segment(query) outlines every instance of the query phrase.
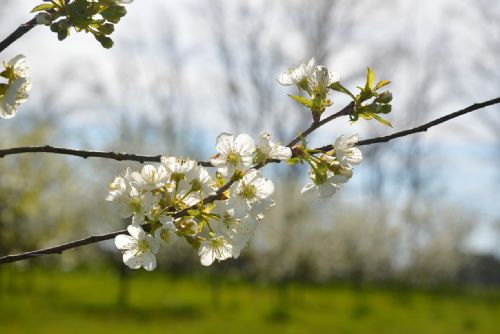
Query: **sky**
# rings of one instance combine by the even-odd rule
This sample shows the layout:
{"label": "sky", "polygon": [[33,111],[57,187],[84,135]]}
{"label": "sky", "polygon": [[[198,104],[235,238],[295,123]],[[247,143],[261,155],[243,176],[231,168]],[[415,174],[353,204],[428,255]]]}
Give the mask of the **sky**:
{"label": "sky", "polygon": [[[16,117],[16,121],[21,122],[37,111],[36,105],[43,97],[43,91],[38,88],[49,84],[61,87],[61,96],[53,98],[63,102],[56,115],[65,126],[81,129],[87,134],[89,149],[104,149],[107,143],[106,136],[116,125],[123,113],[130,113],[132,117],[158,119],[158,113],[133,105],[124,106],[121,102],[125,92],[119,91],[123,86],[114,85],[117,76],[116,65],[127,66],[132,62],[144,74],[136,80],[148,80],[147,76],[161,68],[162,46],[155,41],[155,31],[163,27],[157,23],[157,15],[163,11],[171,21],[163,23],[165,27],[174,26],[180,49],[188,55],[183,71],[185,86],[196,93],[196,99],[192,99],[189,117],[193,126],[200,129],[201,144],[209,155],[216,135],[230,127],[215,101],[220,98],[214,86],[220,79],[220,69],[215,61],[217,56],[210,48],[210,35],[197,12],[200,1],[183,1],[138,0],[128,6],[129,13],[118,26],[114,38],[117,45],[111,50],[102,49],[88,34],[73,34],[62,43],[45,27],[37,27],[1,55],[7,59],[21,52],[28,56],[34,88],[30,99]],[[380,2],[371,2],[375,14],[357,22],[364,22],[352,37],[352,42],[325,64],[341,73],[341,77],[350,77],[349,73],[359,73],[376,58],[380,67],[376,69],[376,74],[393,81],[391,88],[394,94],[394,113],[400,113],[393,121],[394,129],[376,128],[375,134],[386,134],[417,124],[408,122],[403,116],[409,99],[417,99],[413,80],[421,74],[412,71],[412,66],[432,66],[433,72],[446,74],[446,79],[438,82],[426,98],[432,101],[432,112],[424,115],[424,122],[480,101],[495,97],[500,91],[499,74],[494,81],[494,71],[498,71],[499,53],[495,56],[479,36],[483,36],[485,28],[476,24],[477,16],[470,8],[470,1],[424,1],[414,2],[393,0],[384,5]],[[427,132],[423,144],[441,182],[445,185],[449,199],[481,217],[479,226],[469,240],[468,247],[478,251],[500,252],[499,230],[493,224],[500,219],[498,189],[500,173],[495,155],[498,149],[499,136],[479,119],[483,113],[495,121],[494,115],[500,111],[498,107],[465,116]],[[21,22],[28,21],[31,16],[27,11],[41,1],[23,0],[15,1],[2,16],[1,28],[4,33],[12,30]],[[80,89],[69,89],[69,83],[79,79],[97,80],[107,87],[103,101],[89,101]],[[401,66],[378,60],[384,53],[388,41],[406,34],[412,40],[411,47],[401,39]],[[283,43],[287,43],[286,58],[298,63],[305,54],[295,42],[295,36],[277,21],[271,27],[283,30]],[[362,139],[373,124],[339,125],[337,131],[341,133],[358,133]],[[479,57],[483,58],[485,64],[492,64],[490,76],[473,73]],[[139,33],[143,35],[144,49],[127,50],[129,39]],[[444,53],[428,60],[433,43],[446,45]],[[266,78],[274,81],[290,64],[283,63],[276,70],[275,77]],[[320,144],[328,139],[325,131],[312,139]],[[68,142],[52,143],[61,146],[71,146],[79,144],[68,139]],[[63,72],[69,68],[79,75],[68,78]],[[356,74],[349,83],[361,82],[363,74]],[[360,169],[361,180],[371,171]],[[65,107],[65,102],[74,100],[80,103],[78,109],[72,101]],[[290,90],[283,89],[284,102]],[[499,8],[491,1],[491,11]],[[255,1],[255,7],[261,6],[263,1]],[[406,145],[404,138],[399,145]]]}

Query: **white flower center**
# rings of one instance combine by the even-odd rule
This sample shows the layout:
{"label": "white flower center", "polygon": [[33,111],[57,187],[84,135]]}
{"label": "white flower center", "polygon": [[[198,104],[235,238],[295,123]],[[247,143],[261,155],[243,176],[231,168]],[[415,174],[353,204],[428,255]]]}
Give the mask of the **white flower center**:
{"label": "white flower center", "polygon": [[149,251],[150,250],[149,245],[145,239],[141,240],[139,240],[137,246],[137,253],[142,254]]}
{"label": "white flower center", "polygon": [[238,153],[234,152],[230,152],[227,156],[227,159],[226,159],[228,163],[236,166],[238,163],[240,159],[240,155]]}
{"label": "white flower center", "polygon": [[138,197],[133,197],[129,199],[128,206],[132,212],[136,213],[141,211],[142,205],[141,199]]}
{"label": "white flower center", "polygon": [[165,229],[162,229],[160,233],[160,236],[162,240],[167,241],[170,239],[169,231]]}
{"label": "white flower center", "polygon": [[248,200],[251,200],[255,198],[257,190],[255,186],[251,184],[244,184],[239,194],[242,197]]}
{"label": "white flower center", "polygon": [[238,222],[236,219],[226,212],[223,216],[222,214],[221,220],[226,227],[229,228],[238,224]]}

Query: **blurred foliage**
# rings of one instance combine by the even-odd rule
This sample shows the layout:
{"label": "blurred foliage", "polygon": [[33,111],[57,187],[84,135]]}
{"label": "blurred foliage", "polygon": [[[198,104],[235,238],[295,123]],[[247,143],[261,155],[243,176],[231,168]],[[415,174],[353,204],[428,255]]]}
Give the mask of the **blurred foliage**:
{"label": "blurred foliage", "polygon": [[[64,233],[71,223],[72,218],[63,206],[59,205],[64,196],[60,191],[65,183],[69,190],[68,181],[70,174],[70,167],[67,163],[61,162],[56,163],[52,157],[45,157],[38,155],[21,155],[2,158],[0,165],[0,253],[5,254],[22,250],[38,248],[54,238],[60,233]],[[20,129],[15,138],[4,131],[0,134],[0,140],[3,147],[23,146],[35,142],[45,142],[50,135],[51,127],[42,123],[32,127],[28,126],[24,129]],[[48,231],[53,231],[49,235]]]}
{"label": "blurred foliage", "polygon": [[121,287],[115,274],[107,271],[75,272],[42,272],[34,270],[21,272],[11,267],[11,273],[4,272],[1,282],[9,288],[0,294],[0,333],[5,334],[30,333],[135,333],[139,332],[212,333],[228,332],[249,333],[319,333],[323,332],[352,333],[498,333],[499,292],[460,290],[448,288],[427,291],[396,288],[374,288],[367,285],[355,287],[344,285],[311,286],[302,284],[292,284],[282,286],[248,283],[226,277],[218,281],[207,280],[206,277],[172,278],[158,272],[152,273],[130,272],[130,280],[126,288],[130,293],[128,301],[119,305],[117,297]]}

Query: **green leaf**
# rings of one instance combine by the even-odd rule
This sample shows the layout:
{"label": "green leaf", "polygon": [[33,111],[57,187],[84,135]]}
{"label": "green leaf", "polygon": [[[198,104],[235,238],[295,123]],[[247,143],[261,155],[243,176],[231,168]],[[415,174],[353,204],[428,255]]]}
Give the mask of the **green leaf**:
{"label": "green leaf", "polygon": [[114,43],[112,39],[106,36],[97,34],[94,34],[95,39],[100,42],[100,43],[104,48],[108,49],[112,48],[112,47]]}
{"label": "green leaf", "polygon": [[46,4],[41,4],[37,6],[36,6],[30,11],[33,13],[35,12],[49,10],[55,7],[55,4],[53,3],[44,3]]}
{"label": "green leaf", "polygon": [[10,79],[12,75],[13,75],[12,70],[11,68],[7,69],[6,69],[1,72],[0,73],[0,77],[7,78],[5,79]]}
{"label": "green leaf", "polygon": [[67,38],[69,34],[69,30],[67,29],[60,29],[57,34],[58,36],[58,40],[61,41]]}
{"label": "green leaf", "polygon": [[98,30],[102,33],[106,35],[109,35],[113,33],[114,31],[114,25],[110,23],[108,23],[98,26]]}
{"label": "green leaf", "polygon": [[286,159],[286,163],[289,165],[294,165],[300,162],[301,162],[301,160],[297,158],[292,158],[287,160]]}
{"label": "green leaf", "polygon": [[366,83],[365,90],[371,90],[372,84],[373,86],[374,78],[374,73],[372,68],[368,67],[367,70],[367,79]]}
{"label": "green leaf", "polygon": [[345,94],[350,96],[351,98],[355,99],[355,96],[350,91],[340,84],[340,82],[335,82],[329,86],[329,88],[334,90]]}
{"label": "green leaf", "polygon": [[362,112],[364,113],[359,113],[359,116],[366,120],[369,120],[373,118],[372,115],[372,113],[368,112]]}
{"label": "green leaf", "polygon": [[375,90],[377,90],[391,83],[391,81],[387,80],[382,80],[378,82],[375,87]]}
{"label": "green leaf", "polygon": [[388,121],[373,113],[370,113],[370,117],[371,116],[376,120],[385,125],[391,127],[393,127],[391,123]]}
{"label": "green leaf", "polygon": [[308,108],[310,108],[313,106],[313,102],[309,99],[305,97],[298,95],[288,95],[297,102],[303,105]]}
{"label": "green leaf", "polygon": [[123,6],[110,6],[110,7],[106,9],[100,13],[103,18],[112,23],[117,24],[120,20],[121,18],[127,14],[127,9]]}

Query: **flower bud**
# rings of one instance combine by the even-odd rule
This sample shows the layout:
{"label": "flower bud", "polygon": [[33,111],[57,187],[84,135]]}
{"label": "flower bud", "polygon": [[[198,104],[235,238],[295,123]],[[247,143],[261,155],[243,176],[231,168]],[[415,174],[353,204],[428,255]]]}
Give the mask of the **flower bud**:
{"label": "flower bud", "polygon": [[392,108],[393,107],[389,104],[383,104],[385,105],[380,105],[377,111],[379,113],[387,114],[391,112]]}
{"label": "flower bud", "polygon": [[193,219],[189,218],[188,218],[181,221],[178,227],[182,234],[190,236],[195,236],[198,232],[198,225]]}
{"label": "flower bud", "polygon": [[384,91],[377,97],[376,102],[383,103],[383,104],[387,104],[391,102],[393,98],[392,93],[388,91]]}
{"label": "flower bud", "polygon": [[114,26],[115,25],[110,23],[106,23],[99,26],[98,30],[102,33],[106,35],[109,35],[113,33],[115,29]]}
{"label": "flower bud", "polygon": [[38,13],[36,16],[36,20],[37,24],[43,25],[50,26],[52,22],[52,18],[50,14],[45,12],[41,12],[43,13]]}

